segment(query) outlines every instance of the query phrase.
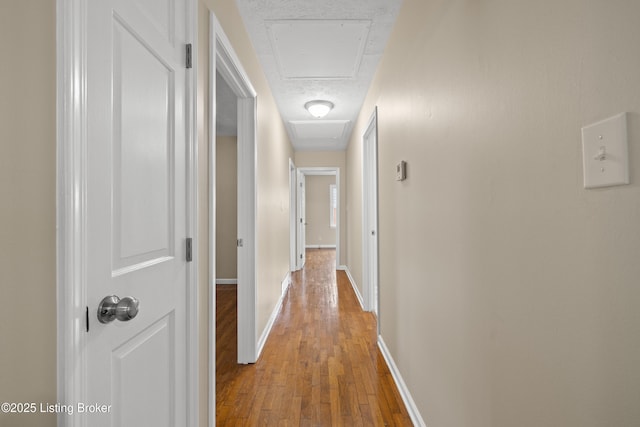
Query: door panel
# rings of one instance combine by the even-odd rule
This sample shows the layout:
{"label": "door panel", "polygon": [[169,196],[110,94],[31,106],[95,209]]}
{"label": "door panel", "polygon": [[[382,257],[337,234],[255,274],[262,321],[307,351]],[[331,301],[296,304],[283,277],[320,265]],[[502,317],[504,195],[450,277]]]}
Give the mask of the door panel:
{"label": "door panel", "polygon": [[[173,403],[175,399],[175,385],[173,379],[175,362],[172,349],[175,338],[174,318],[173,313],[166,316],[113,350],[112,357],[112,381],[114,392],[114,419],[118,421],[119,426],[132,425],[133,419],[140,426],[147,425],[156,427],[171,426],[171,422],[174,418],[173,409]],[[148,375],[148,371],[139,369],[153,359],[158,370],[152,375]],[[156,391],[149,394],[149,389]]]}
{"label": "door panel", "polygon": [[169,43],[173,43],[175,31],[175,23],[173,11],[176,5],[174,0],[133,0],[132,2],[147,18],[154,27]]}
{"label": "door panel", "polygon": [[[187,138],[185,119],[186,70],[184,60],[187,8],[186,0],[157,1],[92,0],[87,2],[88,24],[87,68],[87,122],[88,126],[87,173],[87,299],[90,323],[85,352],[87,360],[87,401],[112,406],[108,413],[83,413],[90,427],[125,426],[186,426],[187,346],[186,306],[187,274],[184,246],[187,231],[186,162]],[[136,317],[128,321],[115,320],[105,325],[97,321],[97,309],[101,300],[107,295],[130,296],[139,299],[139,311]]]}
{"label": "door panel", "polygon": [[[114,265],[118,268],[127,267],[160,258],[174,255],[172,240],[175,208],[172,176],[174,172],[173,161],[174,137],[172,130],[174,117],[173,106],[175,101],[174,82],[175,73],[162,62],[160,58],[118,22],[114,27],[113,111],[114,175],[113,191],[114,209]],[[144,111],[140,110],[140,99],[145,101]]]}

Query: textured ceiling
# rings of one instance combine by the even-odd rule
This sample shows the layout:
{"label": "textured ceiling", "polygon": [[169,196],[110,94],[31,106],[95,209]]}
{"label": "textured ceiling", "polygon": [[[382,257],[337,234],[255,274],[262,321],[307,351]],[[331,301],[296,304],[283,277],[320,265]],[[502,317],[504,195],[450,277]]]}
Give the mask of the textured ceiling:
{"label": "textured ceiling", "polygon": [[[391,31],[402,0],[236,0],[237,4],[271,88],[295,150],[344,150]],[[324,118],[315,120],[304,108],[304,103],[316,99],[332,101],[336,107]]]}

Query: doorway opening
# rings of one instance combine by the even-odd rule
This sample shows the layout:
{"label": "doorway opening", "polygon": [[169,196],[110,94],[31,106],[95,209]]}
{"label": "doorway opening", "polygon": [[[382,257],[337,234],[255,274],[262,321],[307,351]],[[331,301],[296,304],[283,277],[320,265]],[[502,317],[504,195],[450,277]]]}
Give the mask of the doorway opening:
{"label": "doorway opening", "polygon": [[238,245],[238,176],[237,112],[238,98],[217,70],[215,91],[216,99],[215,148],[216,166],[214,171],[216,180],[215,221],[216,225],[215,240],[215,281],[212,292],[216,294],[215,318],[216,354],[215,358],[216,368],[216,382],[224,382],[226,373],[234,372],[238,361],[238,321],[237,304],[238,282],[238,253],[241,249]]}
{"label": "doorway opening", "polygon": [[215,170],[216,178],[216,232],[215,236],[216,240],[216,285],[238,285],[238,280],[238,245],[238,233],[237,229],[238,221],[238,150],[237,137],[238,133],[237,112],[238,99],[220,73],[216,71],[216,121],[215,125],[216,151],[216,166]]}
{"label": "doorway opening", "polygon": [[[307,248],[336,248],[336,269],[339,264],[341,251],[340,238],[340,167],[299,167],[296,171],[296,182],[290,180],[290,184],[296,187],[290,189],[290,193],[296,195],[296,212],[295,221],[291,222],[291,235],[296,237],[291,240],[293,254],[295,249],[295,264],[292,268],[299,270],[303,268],[306,260],[305,252]],[[308,209],[319,205],[323,206],[319,209],[314,209],[311,213]],[[310,200],[309,195],[312,190],[314,194]]]}

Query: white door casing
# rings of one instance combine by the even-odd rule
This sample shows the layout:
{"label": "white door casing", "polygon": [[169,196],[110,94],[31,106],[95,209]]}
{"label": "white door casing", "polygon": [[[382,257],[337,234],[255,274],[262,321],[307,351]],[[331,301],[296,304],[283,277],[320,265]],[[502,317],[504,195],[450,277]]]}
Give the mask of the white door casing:
{"label": "white door casing", "polygon": [[[59,342],[58,388],[60,400],[75,409],[74,413],[59,413],[59,425],[96,427],[117,425],[196,426],[197,420],[197,298],[195,264],[186,261],[186,239],[195,232],[194,79],[186,67],[186,44],[193,39],[194,7],[192,0],[168,0],[164,2],[117,0],[88,1],[60,0],[58,4],[59,32],[58,76],[59,130],[58,243],[59,263],[58,292],[61,303],[58,322]],[[103,324],[97,320],[98,304],[108,295],[131,296],[140,300],[139,312],[134,319]],[[96,404],[107,411],[81,412],[81,403]]]}
{"label": "white door casing", "polygon": [[[209,43],[211,47],[209,68],[210,106],[209,124],[212,130],[216,123],[215,94],[215,74],[217,70],[238,99],[238,133],[237,137],[238,187],[238,239],[242,239],[242,245],[237,247],[238,277],[238,363],[244,364],[255,363],[258,357],[256,315],[257,205],[257,186],[256,182],[257,148],[257,94],[230,42],[214,14],[210,13],[209,19],[210,25]],[[215,213],[215,132],[210,132],[210,192],[210,210]],[[210,393],[215,394],[215,327],[211,328],[209,339],[210,386],[213,383]],[[210,222],[210,246],[212,253],[210,276],[210,283],[215,283],[215,221]],[[215,326],[215,292],[210,292],[211,296],[209,303],[210,324]],[[216,408],[214,404],[210,414]]]}
{"label": "white door casing", "polygon": [[378,258],[378,244],[379,240],[378,231],[378,199],[377,124],[377,107],[371,117],[362,138],[363,142],[363,219],[362,223],[363,247],[363,298],[365,306],[365,310],[374,312],[379,317],[379,304],[378,291],[379,281]]}
{"label": "white door casing", "polygon": [[208,281],[211,285],[208,304],[209,343],[208,356],[209,377],[208,426],[215,427],[216,365],[216,326],[215,322],[216,308],[215,288],[216,270],[215,234],[216,188],[215,172],[216,158],[216,134],[214,130],[216,122],[216,70],[220,74],[237,97],[238,110],[237,139],[238,185],[237,227],[238,239],[242,239],[242,246],[237,247],[238,313],[238,363],[243,364],[254,363],[258,357],[256,325],[256,249],[257,228],[256,193],[256,176],[257,142],[256,128],[257,118],[257,95],[230,42],[214,14],[209,12],[209,39],[210,51],[208,68],[209,90],[208,98],[209,102],[209,160],[209,264]]}

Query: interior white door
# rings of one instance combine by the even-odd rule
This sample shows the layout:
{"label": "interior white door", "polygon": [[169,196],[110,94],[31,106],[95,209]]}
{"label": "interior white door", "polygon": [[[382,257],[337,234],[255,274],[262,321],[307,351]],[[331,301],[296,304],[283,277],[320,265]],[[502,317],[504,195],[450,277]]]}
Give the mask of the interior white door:
{"label": "interior white door", "polygon": [[[185,249],[187,215],[186,192],[186,152],[187,148],[185,55],[187,0],[92,0],[87,2],[88,23],[87,54],[87,110],[88,132],[87,173],[87,292],[89,327],[85,351],[87,363],[86,402],[101,404],[109,411],[86,413],[88,426],[143,426],[166,427],[187,425],[187,345],[186,312],[187,272]],[[111,295],[137,298],[140,312],[130,321],[115,320],[104,324],[97,321],[100,301]]]}
{"label": "interior white door", "polygon": [[306,260],[306,199],[305,201],[306,185],[305,174],[298,170],[298,183],[297,187],[298,193],[298,247],[298,269],[302,269],[304,267]]}
{"label": "interior white door", "polygon": [[377,114],[375,110],[363,135],[363,264],[363,276],[364,284],[363,289],[364,293],[363,297],[366,310],[371,311],[378,315],[378,285],[379,278],[378,261],[378,246],[379,242],[378,229],[378,183],[377,150]]}

